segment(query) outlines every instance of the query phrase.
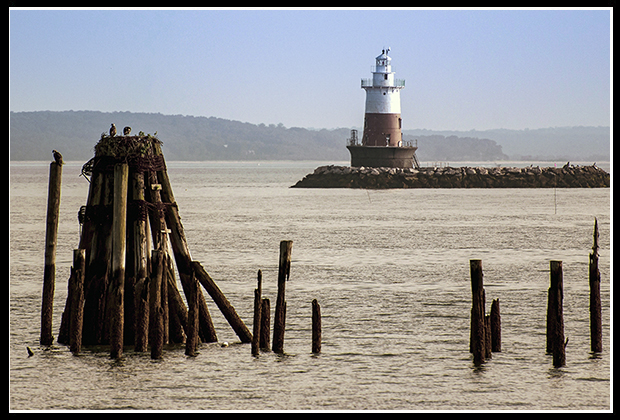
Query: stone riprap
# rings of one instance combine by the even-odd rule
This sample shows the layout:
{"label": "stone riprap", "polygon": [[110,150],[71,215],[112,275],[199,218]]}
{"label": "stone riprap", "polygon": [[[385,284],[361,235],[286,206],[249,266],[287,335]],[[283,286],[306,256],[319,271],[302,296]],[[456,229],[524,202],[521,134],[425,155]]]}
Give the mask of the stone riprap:
{"label": "stone riprap", "polygon": [[376,189],[405,188],[563,188],[603,188],[610,187],[610,174],[594,165],[590,166],[576,166],[567,164],[563,167],[540,167],[536,166],[524,167],[431,167],[417,169],[411,168],[391,168],[351,167],[330,165],[319,167],[292,186],[294,188],[353,188]]}

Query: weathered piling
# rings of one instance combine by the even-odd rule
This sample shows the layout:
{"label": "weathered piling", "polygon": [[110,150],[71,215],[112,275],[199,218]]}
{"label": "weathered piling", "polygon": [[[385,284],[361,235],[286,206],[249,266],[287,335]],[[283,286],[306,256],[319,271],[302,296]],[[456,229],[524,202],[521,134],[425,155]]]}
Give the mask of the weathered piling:
{"label": "weathered piling", "polygon": [[132,248],[133,254],[133,274],[134,278],[133,287],[133,309],[134,351],[143,352],[147,350],[148,342],[148,285],[147,281],[148,269],[148,253],[147,220],[145,200],[145,191],[144,172],[134,170],[132,176],[132,189],[133,207],[135,214],[133,222],[133,244]]}
{"label": "weathered piling", "polygon": [[199,281],[207,291],[237,335],[243,343],[251,343],[252,339],[252,335],[237,313],[236,311],[222,292],[199,262],[193,260],[192,266]]}
{"label": "weathered piling", "polygon": [[148,347],[149,315],[149,286],[147,278],[144,278],[137,282],[136,283],[134,293],[134,311],[135,309],[134,320],[135,324],[134,329],[135,336],[134,341],[134,351],[139,352],[143,352],[147,351]]}
{"label": "weathered piling", "polygon": [[[87,223],[94,227],[87,250],[87,263],[85,283],[85,297],[84,320],[83,341],[84,345],[106,344],[106,317],[107,289],[110,275],[112,214],[111,209],[114,197],[113,178],[106,168],[106,172],[93,169],[91,188],[95,190],[93,197],[93,204],[87,207],[86,212]],[[82,240],[87,230],[83,229]]]}
{"label": "weathered piling", "polygon": [[292,241],[285,241],[280,242],[279,272],[278,270],[278,288],[274,320],[274,328],[272,346],[273,351],[277,353],[283,353],[283,347],[285,327],[286,308],[285,291],[286,283],[290,275],[290,265],[291,259]]}
{"label": "weathered piling", "polygon": [[485,326],[484,324],[485,330],[485,359],[491,359],[492,357],[492,340],[491,323],[491,319],[490,315],[486,315],[484,316]]}
{"label": "weathered piling", "polygon": [[499,299],[493,299],[491,306],[490,316],[491,326],[491,352],[501,352],[501,327],[500,304]]}
{"label": "weathered piling", "polygon": [[261,324],[259,342],[259,346],[261,350],[266,351],[270,351],[270,302],[269,298],[262,298],[261,309]]}
{"label": "weathered piling", "polygon": [[253,327],[252,340],[251,347],[252,355],[256,356],[259,354],[260,344],[260,336],[262,308],[261,309],[262,303],[261,297],[262,291],[262,274],[261,270],[258,270],[257,279],[257,287],[254,292],[254,304],[253,323]]}
{"label": "weathered piling", "polygon": [[548,291],[547,331],[547,352],[553,354],[553,363],[554,367],[561,367],[566,364],[565,351],[566,343],[564,337],[563,304],[563,282],[562,261],[550,261],[550,287]]}
{"label": "weathered piling", "polygon": [[149,284],[149,302],[150,306],[149,317],[149,339],[151,350],[151,359],[160,359],[163,355],[163,315],[161,305],[161,283],[163,278],[164,260],[164,252],[161,250],[152,250],[151,255],[152,270],[151,271],[151,278]]}
{"label": "weathered piling", "polygon": [[81,351],[82,343],[84,292],[85,260],[85,249],[76,249],[73,253],[73,265],[71,269],[70,284],[70,293],[71,297],[70,312],[70,330],[69,337],[70,351],[76,355]]}
{"label": "weathered piling", "polygon": [[51,345],[54,338],[52,333],[53,304],[55,285],[55,268],[57,240],[62,178],[62,163],[55,161],[50,163],[47,209],[46,225],[44,273],[42,299],[41,324],[40,344],[47,346]]}
{"label": "weathered piling", "polygon": [[486,353],[485,336],[484,299],[482,260],[470,260],[470,269],[472,292],[471,327],[471,348],[473,355],[474,364],[477,366],[484,362]]}
{"label": "weathered piling", "polygon": [[312,353],[321,353],[321,313],[320,306],[317,299],[313,299],[312,304]]}
{"label": "weathered piling", "polygon": [[593,237],[593,242],[592,251],[589,256],[589,277],[590,299],[590,326],[591,348],[591,352],[603,352],[602,337],[602,308],[600,292],[600,272],[598,266],[598,240],[599,236],[598,223],[597,219],[595,218]]}
{"label": "weathered piling", "polygon": [[110,354],[112,358],[119,358],[122,356],[124,340],[124,289],[125,273],[126,251],[126,226],[127,204],[128,178],[128,165],[124,163],[115,164],[114,171],[114,198],[112,228],[112,277],[110,285],[109,298],[109,304],[111,309],[110,332]]}
{"label": "weathered piling", "polygon": [[[174,256],[182,286],[186,295],[193,271],[192,266],[192,261],[180,216],[171,185],[165,166],[165,160],[159,144],[155,143],[153,146],[155,156],[160,159],[162,163],[161,167],[157,171],[157,181],[161,187],[159,194],[162,201],[162,205],[165,206],[165,222],[170,230],[169,240],[172,247]],[[217,342],[217,337],[204,296],[200,287],[198,293],[200,336],[204,342]]]}
{"label": "weathered piling", "polygon": [[199,317],[198,294],[199,285],[195,275],[190,285],[190,293],[188,297],[188,315],[185,353],[187,356],[194,357],[196,356],[196,350],[199,338]]}
{"label": "weathered piling", "polygon": [[[186,342],[186,333],[188,322],[188,310],[176,285],[175,279],[172,273],[169,272],[167,277],[168,291],[168,300],[170,316],[169,318],[170,324],[170,342],[175,343],[182,343]],[[198,335],[197,340],[200,340],[200,328],[198,323]]]}

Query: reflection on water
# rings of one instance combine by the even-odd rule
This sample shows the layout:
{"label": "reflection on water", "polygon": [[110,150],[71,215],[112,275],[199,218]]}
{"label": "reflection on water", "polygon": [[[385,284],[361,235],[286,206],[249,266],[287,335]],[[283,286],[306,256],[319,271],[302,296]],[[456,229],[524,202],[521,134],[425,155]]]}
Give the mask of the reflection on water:
{"label": "reflection on water", "polygon": [[[48,349],[38,346],[48,168],[48,163],[11,164],[10,194],[10,409],[129,409],[154,410],[253,409],[397,409],[401,410],[500,409],[610,409],[610,189],[558,189],[555,215],[553,189],[475,190],[308,190],[288,188],[321,163],[311,162],[211,163],[169,162],[168,170],[193,259],[200,261],[250,327],[256,271],[263,270],[263,294],[275,303],[279,240],[293,239],[291,278],[287,286],[287,319],[284,356],[267,353],[252,358],[249,344],[243,346],[211,300],[207,300],[220,342],[227,341],[232,345],[202,344],[196,358],[185,357],[183,346],[168,346],[161,361],[128,348],[120,361],[110,360],[106,348],[87,348],[77,357],[58,344]],[[469,259],[482,259],[488,311],[492,299],[500,298],[502,315],[502,350],[480,368],[474,368],[469,351],[469,314],[470,308]],[[58,248],[54,322],[56,332],[64,305],[72,251],[78,242],[77,209],[86,202],[88,183],[78,175],[81,163],[67,163],[64,168]],[[569,338],[566,367],[553,370],[551,356],[545,354],[545,317],[550,259],[563,260],[565,333]],[[599,219],[603,309],[604,353],[590,354],[587,269],[594,217]],[[316,298],[322,306],[323,341],[321,355],[311,354],[311,300]],[[26,346],[36,353],[28,358]]]}

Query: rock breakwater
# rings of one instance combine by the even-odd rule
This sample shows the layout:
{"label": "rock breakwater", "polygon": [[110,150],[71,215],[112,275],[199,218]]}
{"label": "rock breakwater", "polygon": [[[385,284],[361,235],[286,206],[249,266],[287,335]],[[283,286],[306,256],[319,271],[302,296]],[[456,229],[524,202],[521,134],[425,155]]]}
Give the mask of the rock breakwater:
{"label": "rock breakwater", "polygon": [[409,168],[389,168],[351,167],[330,165],[319,167],[292,186],[294,188],[354,188],[377,189],[412,188],[573,188],[603,188],[610,187],[610,174],[594,165],[590,166],[577,166],[568,164],[561,168],[532,166],[528,167],[430,167],[417,169]]}

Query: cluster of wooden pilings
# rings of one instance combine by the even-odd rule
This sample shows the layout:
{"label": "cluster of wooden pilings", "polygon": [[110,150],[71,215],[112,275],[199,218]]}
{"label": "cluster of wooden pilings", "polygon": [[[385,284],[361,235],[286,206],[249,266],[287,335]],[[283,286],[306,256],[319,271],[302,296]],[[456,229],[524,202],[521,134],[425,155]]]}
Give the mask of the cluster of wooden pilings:
{"label": "cluster of wooden pilings", "polygon": [[[87,204],[80,209],[78,216],[81,227],[79,246],[74,251],[67,297],[57,341],[68,345],[73,353],[79,353],[83,345],[109,345],[111,358],[121,358],[125,345],[133,345],[136,352],[145,352],[150,348],[152,358],[162,358],[164,343],[185,343],[185,355],[196,356],[198,344],[218,341],[201,286],[207,291],[243,344],[252,342],[252,353],[258,355],[258,349],[269,350],[269,299],[261,297],[261,271],[256,294],[253,335],[248,329],[233,307],[201,264],[192,260],[167,172],[160,141],[153,136],[136,136],[103,136],[95,148],[95,156],[82,167],[82,173],[90,182]],[[51,345],[53,341],[52,328],[53,300],[55,281],[55,261],[62,168],[62,158],[58,153],[50,166],[44,280],[41,319],[41,345]],[[274,321],[273,352],[283,353],[286,304],[285,286],[290,274],[292,241],[281,241],[280,248],[278,291]],[[320,353],[320,313],[313,312],[313,352]],[[176,266],[187,304],[183,300],[175,279],[174,261]],[[319,308],[315,300],[312,308]]]}
{"label": "cluster of wooden pilings", "polygon": [[[501,352],[501,323],[499,299],[493,300],[489,316],[485,314],[485,294],[483,282],[482,260],[470,260],[470,267],[472,295],[470,346],[474,364],[479,366],[492,357],[492,352]],[[566,356],[565,349],[568,342],[564,332],[563,307],[563,278],[562,261],[551,260],[550,265],[550,286],[548,290],[547,318],[546,329],[546,353],[552,355],[554,368],[566,366]],[[602,310],[600,294],[600,272],[598,268],[598,223],[595,218],[592,251],[589,256],[590,316],[590,331],[591,353],[602,353]]]}
{"label": "cluster of wooden pilings", "polygon": [[[79,220],[82,224],[79,245],[75,251],[68,292],[57,341],[62,344],[68,344],[73,352],[79,352],[82,345],[109,345],[112,358],[121,357],[125,345],[133,345],[136,351],[146,351],[150,346],[152,358],[161,358],[164,343],[186,343],[187,354],[194,354],[197,342],[217,342],[217,337],[200,284],[207,291],[242,342],[252,342],[252,335],[228,300],[199,262],[192,261],[167,172],[160,141],[153,136],[136,136],[103,136],[95,148],[95,156],[83,167],[82,172],[90,182],[87,204],[80,209]],[[41,345],[52,345],[52,305],[54,290],[55,257],[62,159],[51,163],[46,236],[46,252],[41,323]],[[188,305],[183,300],[175,280],[174,261]]]}
{"label": "cluster of wooden pilings", "polygon": [[[270,330],[270,299],[262,297],[262,270],[257,271],[257,287],[254,292],[253,333],[253,338],[251,347],[252,355],[257,356],[263,351],[272,351],[280,354],[284,353],[284,339],[286,312],[286,301],[285,296],[286,284],[290,276],[291,256],[293,242],[289,240],[280,241],[280,250],[278,274],[276,306],[275,310],[272,348],[270,348],[269,338]],[[312,353],[321,353],[321,323],[320,306],[315,298],[312,302]]]}

